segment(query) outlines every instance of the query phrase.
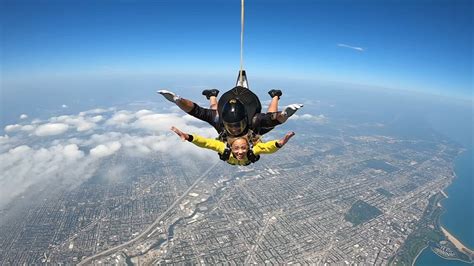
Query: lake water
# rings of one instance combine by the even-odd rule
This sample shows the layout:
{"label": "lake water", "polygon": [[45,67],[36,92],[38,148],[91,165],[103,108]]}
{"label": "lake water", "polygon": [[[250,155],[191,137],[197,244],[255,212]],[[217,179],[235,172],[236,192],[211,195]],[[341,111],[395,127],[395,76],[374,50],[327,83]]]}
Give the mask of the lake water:
{"label": "lake water", "polygon": [[[449,198],[445,199],[441,202],[445,209],[445,213],[442,214],[441,221],[442,225],[464,244],[472,250],[474,247],[474,192],[473,194],[474,186],[473,168],[474,160],[472,149],[463,153],[456,159],[455,166],[456,177],[453,183],[445,190]],[[420,265],[471,265],[460,261],[446,260],[433,253],[430,248],[426,248],[419,256],[415,264]]]}

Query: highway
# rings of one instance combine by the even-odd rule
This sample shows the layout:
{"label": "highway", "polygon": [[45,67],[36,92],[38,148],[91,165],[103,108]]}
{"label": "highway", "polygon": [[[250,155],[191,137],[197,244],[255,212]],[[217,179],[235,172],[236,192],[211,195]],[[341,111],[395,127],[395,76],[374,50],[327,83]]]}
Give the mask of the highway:
{"label": "highway", "polygon": [[148,235],[159,223],[162,218],[166,216],[166,214],[174,208],[183,198],[187,196],[190,191],[201,181],[208,176],[209,172],[213,170],[216,165],[222,161],[219,161],[213,165],[196,180],[177,200],[166,210],[147,228],[140,234],[136,237],[124,243],[94,255],[86,258],[77,265],[84,265],[88,264],[95,259],[99,258],[99,257],[108,255],[137,241],[141,238]]}

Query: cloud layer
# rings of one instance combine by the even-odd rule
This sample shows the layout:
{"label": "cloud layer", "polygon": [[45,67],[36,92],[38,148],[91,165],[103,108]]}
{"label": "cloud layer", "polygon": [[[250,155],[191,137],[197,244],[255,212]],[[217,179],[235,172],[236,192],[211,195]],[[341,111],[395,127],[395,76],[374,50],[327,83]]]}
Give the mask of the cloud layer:
{"label": "cloud layer", "polygon": [[[8,203],[15,197],[26,191],[34,185],[58,179],[63,183],[79,184],[92,176],[98,171],[101,161],[112,156],[151,158],[160,153],[166,153],[180,161],[188,160],[205,160],[211,162],[218,159],[214,152],[201,149],[187,142],[183,142],[175,134],[170,131],[171,126],[175,126],[185,131],[209,137],[217,137],[217,132],[205,123],[182,113],[156,113],[150,110],[130,111],[111,109],[95,109],[82,112],[76,115],[62,115],[43,120],[34,119],[29,121],[28,116],[22,116],[17,124],[7,125],[4,129],[6,135],[0,137],[0,207]],[[113,173],[124,173],[127,171],[116,171]]]}
{"label": "cloud layer", "polygon": [[[159,158],[161,154],[166,154],[167,158],[171,157],[179,163],[186,164],[191,160],[211,163],[217,161],[218,157],[215,152],[199,148],[188,142],[184,142],[169,129],[174,126],[185,132],[196,134],[206,137],[215,138],[218,134],[211,126],[174,108],[172,112],[159,113],[146,109],[135,111],[111,108],[87,110],[74,115],[64,115],[52,117],[46,120],[30,119],[26,116],[21,117],[18,124],[7,125],[4,129],[6,135],[0,137],[0,208],[14,198],[37,184],[51,182],[66,184],[79,184],[85,181],[102,169],[103,161],[112,157],[117,164],[110,166],[116,170],[106,171],[112,175],[126,174],[127,158],[134,157],[144,161]],[[324,124],[328,120],[323,115],[295,114],[290,119],[306,120]]]}

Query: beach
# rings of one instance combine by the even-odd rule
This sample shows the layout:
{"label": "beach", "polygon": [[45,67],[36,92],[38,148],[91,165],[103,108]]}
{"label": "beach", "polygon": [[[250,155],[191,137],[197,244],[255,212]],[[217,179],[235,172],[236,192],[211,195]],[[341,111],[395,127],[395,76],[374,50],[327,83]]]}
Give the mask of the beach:
{"label": "beach", "polygon": [[468,248],[461,242],[455,237],[447,230],[442,226],[441,225],[441,229],[443,233],[450,242],[461,252],[471,257],[472,256],[474,255],[474,251],[473,251]]}

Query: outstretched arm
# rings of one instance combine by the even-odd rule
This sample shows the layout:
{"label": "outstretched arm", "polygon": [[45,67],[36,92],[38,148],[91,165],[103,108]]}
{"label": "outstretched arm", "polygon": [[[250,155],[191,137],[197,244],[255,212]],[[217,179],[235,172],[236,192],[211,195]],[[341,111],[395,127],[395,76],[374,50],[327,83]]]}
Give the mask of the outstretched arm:
{"label": "outstretched arm", "polygon": [[284,137],[277,142],[280,147],[280,148],[284,146],[295,134],[295,132],[288,132]]}
{"label": "outstretched arm", "polygon": [[277,151],[287,143],[295,134],[294,132],[288,132],[283,138],[279,140],[275,140],[263,143],[259,143],[254,146],[253,150],[255,155],[262,154],[268,154],[273,153]]}
{"label": "outstretched arm", "polygon": [[280,123],[284,123],[290,117],[299,109],[303,107],[303,104],[293,104],[286,106],[282,112],[278,113],[277,118],[277,119]]}
{"label": "outstretched arm", "polygon": [[208,149],[221,153],[223,152],[226,146],[223,142],[213,139],[205,138],[198,135],[193,135],[186,133],[183,132],[174,126],[170,129],[174,132],[184,141],[189,141],[199,147]]}
{"label": "outstretched arm", "polygon": [[177,106],[185,112],[188,113],[193,110],[194,106],[194,103],[191,101],[187,99],[185,99],[174,93],[170,91],[166,90],[159,90],[156,92],[162,95],[168,100],[171,102],[175,103]]}

